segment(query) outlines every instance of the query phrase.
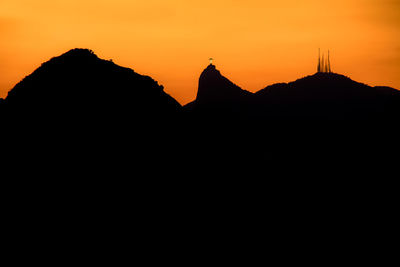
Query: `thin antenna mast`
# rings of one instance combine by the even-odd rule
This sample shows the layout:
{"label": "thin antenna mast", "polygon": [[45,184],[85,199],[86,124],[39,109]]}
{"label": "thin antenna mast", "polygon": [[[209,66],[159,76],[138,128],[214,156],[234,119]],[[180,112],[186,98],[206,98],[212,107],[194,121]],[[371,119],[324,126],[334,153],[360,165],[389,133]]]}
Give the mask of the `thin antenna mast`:
{"label": "thin antenna mast", "polygon": [[331,73],[330,57],[330,52],[328,49],[328,72]]}
{"label": "thin antenna mast", "polygon": [[319,48],[318,63],[317,71],[318,73],[321,72],[321,59],[320,48]]}

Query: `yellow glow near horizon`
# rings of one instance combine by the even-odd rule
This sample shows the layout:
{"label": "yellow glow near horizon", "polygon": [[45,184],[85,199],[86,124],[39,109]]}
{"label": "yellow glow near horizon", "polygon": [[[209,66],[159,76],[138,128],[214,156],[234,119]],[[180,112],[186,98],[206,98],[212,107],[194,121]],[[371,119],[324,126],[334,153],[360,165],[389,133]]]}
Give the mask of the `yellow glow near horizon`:
{"label": "yellow glow near horizon", "polygon": [[319,47],[331,51],[332,70],[371,85],[386,85],[400,89],[400,0],[285,0],[279,1],[257,0],[209,0],[197,1],[171,0],[167,1],[155,0],[139,1],[131,0],[0,0],[0,97],[5,97],[8,91],[25,76],[29,74],[42,63],[75,47],[92,49],[101,58],[112,59],[116,64],[132,68],[138,73],[151,76],[165,87],[165,91],[184,104],[194,99],[197,91],[198,78],[202,70],[208,65],[210,56],[214,58],[214,63],[221,73],[243,88],[253,92],[275,82],[287,82],[315,72]]}

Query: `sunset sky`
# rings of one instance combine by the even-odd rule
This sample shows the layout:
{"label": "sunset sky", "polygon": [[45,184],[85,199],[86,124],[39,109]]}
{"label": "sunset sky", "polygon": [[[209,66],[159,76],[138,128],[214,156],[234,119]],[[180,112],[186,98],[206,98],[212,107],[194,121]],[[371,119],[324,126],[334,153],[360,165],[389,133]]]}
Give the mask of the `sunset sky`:
{"label": "sunset sky", "polygon": [[200,73],[208,64],[208,58],[213,57],[215,64],[222,74],[244,89],[255,92],[273,83],[291,81],[316,72],[318,49],[325,50],[330,49],[332,70],[350,77],[354,80],[372,85],[385,85],[400,89],[400,0],[245,0],[205,0],[201,1],[181,0],[140,0],[0,0],[0,97],[5,97],[7,93],[16,83],[36,69],[42,63],[75,47],[92,49],[100,58],[112,59],[116,64],[134,69],[138,73],[151,76],[165,87],[165,91],[184,105],[195,98]]}

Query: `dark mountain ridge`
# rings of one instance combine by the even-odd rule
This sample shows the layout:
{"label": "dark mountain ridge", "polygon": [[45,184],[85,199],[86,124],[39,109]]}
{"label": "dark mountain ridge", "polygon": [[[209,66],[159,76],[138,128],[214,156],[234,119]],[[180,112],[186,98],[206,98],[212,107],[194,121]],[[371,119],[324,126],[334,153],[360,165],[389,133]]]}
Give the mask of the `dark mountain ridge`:
{"label": "dark mountain ridge", "polygon": [[199,86],[196,101],[203,104],[230,102],[239,102],[243,101],[252,94],[248,91],[242,89],[238,86],[225,77],[221,75],[220,71],[216,69],[215,65],[210,64],[201,74],[199,80]]}
{"label": "dark mountain ridge", "polygon": [[[177,101],[163,91],[163,87],[151,78],[136,73],[130,69],[118,66],[111,61],[99,59],[90,49],[74,49],[45,63],[13,88],[5,99],[0,100],[0,110],[4,117],[17,116],[21,118],[72,117],[76,118],[84,116],[102,119],[109,116],[114,119],[125,118],[140,120],[173,118],[181,115],[182,107]],[[398,116],[399,91],[389,87],[373,87],[356,82],[345,76],[333,73],[318,73],[287,83],[274,84],[254,93],[244,90],[222,75],[211,63],[200,75],[197,95],[195,100],[184,107],[186,117],[190,121],[190,116],[222,119],[279,120],[283,119],[296,120],[361,120],[393,118]]]}
{"label": "dark mountain ridge", "polygon": [[393,118],[399,115],[400,91],[389,87],[373,87],[356,82],[345,76],[333,73],[317,73],[289,83],[280,83],[269,86],[253,94],[236,86],[224,77],[210,65],[202,74],[200,78],[198,95],[195,101],[184,107],[188,110],[196,110],[195,114],[202,113],[209,117],[208,113],[225,114],[224,111],[229,110],[228,114],[240,113],[241,118],[253,120],[327,120],[376,120]]}
{"label": "dark mountain ridge", "polygon": [[[15,86],[0,104],[0,113],[4,129],[13,131],[10,153],[10,158],[20,158],[22,154],[35,165],[45,164],[45,168],[53,167],[58,170],[86,168],[90,175],[92,170],[103,173],[103,167],[110,176],[128,171],[138,175],[137,167],[146,173],[155,173],[160,170],[175,174],[182,173],[189,177],[200,172],[202,179],[211,175],[226,176],[226,170],[244,170],[244,177],[252,170],[259,168],[262,174],[270,174],[273,167],[280,172],[305,169],[331,171],[344,162],[356,167],[374,162],[378,157],[390,162],[390,155],[398,150],[389,134],[396,136],[395,132],[368,122],[390,120],[389,126],[397,124],[399,118],[400,92],[389,87],[372,87],[358,83],[344,76],[331,73],[318,73],[290,83],[274,84],[253,94],[242,89],[221,74],[214,65],[209,65],[200,76],[199,89],[196,100],[182,108],[179,103],[163,91],[163,87],[151,78],[137,74],[132,70],[98,58],[92,51],[84,49],[74,49],[47,62]],[[367,127],[356,129],[354,121],[367,121]],[[37,151],[45,152],[46,158],[37,160]],[[68,125],[59,131],[54,131],[53,125]],[[20,153],[21,147],[32,154]],[[328,127],[321,127],[320,121],[325,121]],[[362,164],[358,165],[353,164],[355,158]],[[220,172],[210,171],[215,166]],[[380,149],[378,153],[371,153],[375,149]],[[11,122],[11,127],[3,122]]]}
{"label": "dark mountain ridge", "polygon": [[[398,133],[375,125],[365,128],[337,127],[330,119],[364,118],[391,116],[398,123],[398,92],[391,88],[371,87],[354,82],[343,76],[332,74],[317,74],[286,84],[272,85],[254,94],[248,92],[233,84],[211,65],[201,74],[197,99],[183,109],[152,79],[98,58],[91,51],[78,49],[51,60],[15,86],[0,106],[3,132],[13,130],[9,138],[5,138],[1,148],[8,161],[2,162],[3,174],[11,173],[11,179],[4,175],[4,180],[15,181],[17,194],[12,195],[6,202],[21,201],[22,207],[31,206],[32,217],[19,207],[15,211],[24,215],[22,227],[26,227],[26,221],[38,219],[38,207],[46,206],[45,213],[57,221],[65,219],[64,210],[69,210],[79,219],[66,220],[86,231],[83,214],[91,215],[94,208],[103,216],[105,208],[115,211],[110,217],[114,221],[116,212],[137,219],[136,208],[147,210],[145,218],[150,218],[150,227],[157,228],[172,216],[171,209],[178,208],[180,214],[186,216],[188,210],[204,209],[203,202],[217,203],[218,212],[224,211],[227,202],[236,210],[238,206],[257,214],[269,212],[270,207],[279,211],[277,216],[290,223],[305,214],[304,207],[313,206],[311,213],[323,219],[320,211],[345,210],[345,222],[349,221],[347,214],[355,214],[364,206],[368,217],[372,207],[380,210],[397,195],[386,188],[398,188],[388,181],[397,181],[399,147],[396,143]],[[330,125],[324,129],[317,123],[303,123],[304,119],[314,118],[318,115]],[[74,131],[54,131],[54,123],[68,126]],[[281,120],[284,127],[277,127],[273,120]],[[329,204],[342,202],[345,209]],[[300,123],[287,123],[288,119],[299,119]],[[54,211],[61,211],[62,217],[54,217]],[[11,119],[11,127],[5,123],[4,117]],[[184,121],[177,119],[185,111]],[[40,197],[45,204],[34,203]],[[149,217],[147,213],[156,214],[157,218]],[[57,231],[65,229],[56,224]],[[77,202],[76,207],[70,207],[73,201]],[[288,214],[290,218],[281,217],[283,213]],[[267,214],[267,220],[275,215]],[[347,201],[346,195],[355,203]]]}
{"label": "dark mountain ridge", "polygon": [[242,117],[246,112],[247,106],[250,102],[252,93],[241,88],[222,75],[219,70],[216,69],[215,65],[210,64],[200,75],[197,95],[194,101],[184,106],[187,111],[198,118],[198,116],[203,116],[212,118],[224,116],[232,117],[237,119]]}
{"label": "dark mountain ridge", "polygon": [[[47,185],[54,181],[73,185],[73,190],[84,185],[104,183],[109,184],[113,178],[127,173],[137,177],[140,172],[148,174],[156,167],[162,168],[168,158],[172,162],[176,161],[174,151],[182,150],[175,145],[182,128],[178,128],[182,109],[181,105],[164,91],[163,87],[150,77],[141,75],[130,69],[119,66],[110,61],[100,59],[92,51],[85,49],[74,49],[45,63],[16,85],[2,102],[0,118],[3,131],[7,136],[2,147],[2,152],[10,160],[5,166],[12,166],[13,171],[20,170],[37,171],[49,175],[51,182],[45,181]],[[66,176],[69,180],[61,180]],[[131,179],[123,181],[128,183]]]}
{"label": "dark mountain ridge", "polygon": [[257,104],[262,105],[255,111],[259,114],[280,118],[316,119],[329,120],[354,120],[387,119],[399,115],[398,105],[400,102],[400,91],[387,87],[373,87],[360,83],[356,82],[345,76],[333,73],[317,73],[289,83],[275,84],[257,92],[255,96]]}
{"label": "dark mountain ridge", "polygon": [[[275,84],[267,87],[257,92],[256,91],[256,96],[266,98],[278,96],[278,95],[282,97],[288,94],[293,94],[293,100],[315,101],[327,99],[357,98],[361,97],[366,98],[372,98],[382,93],[385,94],[395,94],[399,91],[392,88],[386,87],[372,87],[352,80],[346,76],[334,73],[315,73],[315,74],[302,78],[292,82]],[[381,89],[386,88],[386,91]]]}
{"label": "dark mountain ridge", "polygon": [[62,55],[54,58],[43,64],[30,75],[25,78],[12,89],[4,100],[3,107],[9,117],[57,121],[65,119],[81,120],[84,116],[94,120],[103,120],[109,117],[117,120],[122,118],[132,120],[148,120],[174,117],[179,113],[181,106],[178,102],[163,91],[163,87],[150,77],[137,74],[133,70],[119,66],[110,61],[100,59],[89,49],[74,49]]}

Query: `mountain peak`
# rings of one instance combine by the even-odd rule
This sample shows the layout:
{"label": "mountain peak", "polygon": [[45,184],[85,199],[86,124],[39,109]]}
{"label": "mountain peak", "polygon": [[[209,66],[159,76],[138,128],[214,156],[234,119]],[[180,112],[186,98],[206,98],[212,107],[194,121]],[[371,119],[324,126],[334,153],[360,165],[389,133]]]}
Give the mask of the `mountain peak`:
{"label": "mountain peak", "polygon": [[163,87],[150,77],[139,74],[130,69],[119,66],[109,61],[98,58],[91,49],[73,49],[44,63],[31,74],[18,83],[7,95],[6,104],[16,112],[36,113],[42,117],[47,116],[57,116],[53,114],[80,114],[99,113],[117,114],[121,117],[129,115],[133,118],[146,117],[159,117],[178,111],[181,107],[179,103],[163,91]]}
{"label": "mountain peak", "polygon": [[216,66],[212,64],[209,64],[205,70],[211,70],[209,71],[213,70],[216,70]]}
{"label": "mountain peak", "polygon": [[79,48],[76,48],[72,49],[60,56],[61,57],[93,57],[97,58],[97,56],[93,51],[89,49]]}
{"label": "mountain peak", "polygon": [[107,62],[99,58],[93,51],[89,49],[79,48],[74,48],[63,54],[59,56],[51,58],[50,60],[42,64],[42,65],[39,69],[35,70],[41,72],[44,69],[50,69],[56,66],[63,66],[68,65],[74,69],[79,68],[84,69],[88,67],[88,65],[97,64],[100,62]]}
{"label": "mountain peak", "polygon": [[252,93],[242,89],[238,86],[222,75],[219,70],[217,70],[215,65],[209,64],[203,71],[200,76],[199,81],[199,86],[196,101],[205,102],[224,102],[227,100],[231,101],[235,101],[240,99],[245,96],[246,96]]}
{"label": "mountain peak", "polygon": [[201,74],[200,79],[204,78],[204,76],[212,75],[217,76],[221,76],[221,74],[219,70],[217,70],[215,65],[211,64],[209,64],[203,71]]}

